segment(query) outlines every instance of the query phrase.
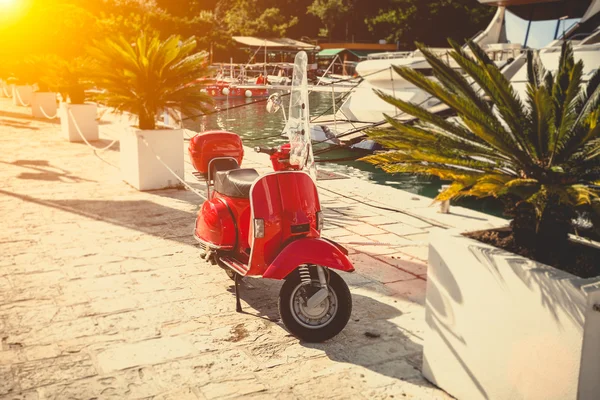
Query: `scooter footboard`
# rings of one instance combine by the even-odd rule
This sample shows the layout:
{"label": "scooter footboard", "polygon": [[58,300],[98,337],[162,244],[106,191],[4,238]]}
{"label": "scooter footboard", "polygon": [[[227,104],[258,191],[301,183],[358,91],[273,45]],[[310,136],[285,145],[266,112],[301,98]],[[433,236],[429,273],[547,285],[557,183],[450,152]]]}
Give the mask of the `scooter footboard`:
{"label": "scooter footboard", "polygon": [[319,238],[306,238],[296,240],[292,242],[284,248],[269,266],[263,275],[264,278],[277,279],[279,280],[284,279],[294,270],[299,266],[305,264],[312,264],[348,272],[353,272],[354,268],[347,256],[334,244],[327,240]]}

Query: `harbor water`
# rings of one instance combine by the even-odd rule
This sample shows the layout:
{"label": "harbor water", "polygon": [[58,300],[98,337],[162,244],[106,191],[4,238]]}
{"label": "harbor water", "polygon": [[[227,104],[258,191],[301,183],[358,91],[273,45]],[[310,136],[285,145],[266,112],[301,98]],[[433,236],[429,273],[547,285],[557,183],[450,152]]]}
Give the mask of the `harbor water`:
{"label": "harbor water", "polygon": [[[266,102],[259,99],[245,98],[232,98],[228,100],[217,101],[215,106],[223,111],[211,115],[200,117],[195,120],[186,120],[184,126],[189,129],[198,132],[209,130],[226,130],[239,134],[246,146],[276,146],[286,143],[287,139],[281,135],[285,123],[284,116],[281,110],[274,114],[266,112]],[[347,161],[348,158],[358,158],[367,153],[346,149],[337,149],[316,156],[320,166],[327,170],[332,171],[428,197],[433,198],[438,194],[442,184],[448,184],[436,178],[406,174],[388,174],[372,165],[362,161]],[[339,101],[345,93],[312,92],[309,97],[311,117],[332,113],[333,96]],[[460,205],[480,211],[499,216],[500,212],[499,202],[490,198],[489,200],[461,200]],[[322,144],[318,144],[313,148],[316,152],[328,148]],[[287,97],[283,96],[284,109],[287,115]],[[326,162],[328,160],[345,159],[339,162]],[[336,108],[342,103],[338,102]]]}

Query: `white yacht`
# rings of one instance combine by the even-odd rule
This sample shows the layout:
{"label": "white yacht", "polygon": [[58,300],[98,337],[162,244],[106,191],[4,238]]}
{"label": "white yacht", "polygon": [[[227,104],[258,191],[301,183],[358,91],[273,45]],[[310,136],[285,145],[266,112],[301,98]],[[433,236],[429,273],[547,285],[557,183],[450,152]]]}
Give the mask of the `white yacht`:
{"label": "white yacht", "polygon": [[[584,59],[587,75],[600,66],[599,30],[600,0],[479,0],[481,4],[499,7],[488,27],[474,38],[474,42],[478,43],[498,65],[519,91],[525,91],[526,72],[524,48],[542,48],[541,57],[548,71],[557,67],[562,40],[573,41],[576,58]],[[314,121],[312,131],[315,142],[330,138],[329,143],[337,142],[331,136],[340,136],[345,143],[355,141],[365,135],[360,129],[382,122],[385,114],[407,121],[414,119],[400,112],[377,96],[375,89],[406,101],[421,105],[433,112],[443,112],[448,110],[447,106],[405,80],[393,71],[392,65],[409,67],[419,70],[426,75],[432,75],[431,68],[419,51],[399,53],[382,53],[371,55],[369,59],[358,64],[357,71],[364,80],[343,103],[334,115],[324,116]],[[446,55],[450,49],[433,49],[437,54]],[[448,56],[448,62],[457,68],[452,58]]]}

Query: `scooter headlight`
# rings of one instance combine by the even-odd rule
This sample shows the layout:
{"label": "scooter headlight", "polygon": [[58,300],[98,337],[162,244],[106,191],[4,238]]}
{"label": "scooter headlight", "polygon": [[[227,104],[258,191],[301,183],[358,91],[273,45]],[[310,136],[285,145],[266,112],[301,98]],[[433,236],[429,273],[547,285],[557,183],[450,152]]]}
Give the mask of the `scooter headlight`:
{"label": "scooter headlight", "polygon": [[263,219],[254,219],[254,237],[257,238],[263,238],[265,234],[264,221]]}
{"label": "scooter headlight", "polygon": [[317,211],[316,214],[316,218],[317,230],[322,230],[324,226],[324,217],[322,211]]}

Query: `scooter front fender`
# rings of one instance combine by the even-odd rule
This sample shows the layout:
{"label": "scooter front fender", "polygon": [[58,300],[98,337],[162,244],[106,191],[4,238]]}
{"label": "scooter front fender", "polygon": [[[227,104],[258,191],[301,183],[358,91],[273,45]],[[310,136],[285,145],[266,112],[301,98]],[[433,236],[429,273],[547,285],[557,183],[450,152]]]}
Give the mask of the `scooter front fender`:
{"label": "scooter front fender", "polygon": [[354,268],[347,256],[336,246],[329,241],[319,238],[302,238],[294,241],[287,245],[271,263],[263,275],[264,278],[276,279],[280,280],[285,278],[300,265],[305,264],[312,264],[348,272],[353,272]]}

